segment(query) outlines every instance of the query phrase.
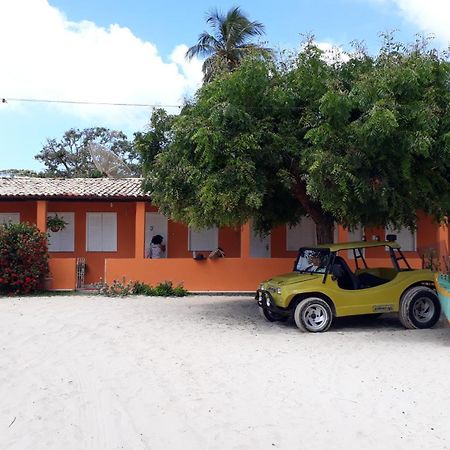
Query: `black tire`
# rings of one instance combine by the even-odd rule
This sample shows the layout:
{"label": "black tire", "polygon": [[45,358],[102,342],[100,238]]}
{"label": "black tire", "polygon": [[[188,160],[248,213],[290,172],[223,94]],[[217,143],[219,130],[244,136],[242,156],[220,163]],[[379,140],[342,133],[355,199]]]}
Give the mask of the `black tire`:
{"label": "black tire", "polygon": [[423,329],[433,327],[438,321],[441,314],[441,305],[435,291],[425,286],[417,286],[408,289],[402,296],[400,301],[399,316],[400,321],[405,328],[410,329]]}
{"label": "black tire", "polygon": [[294,321],[299,329],[304,332],[312,332],[314,333],[327,331],[331,324],[333,317],[331,308],[326,301],[318,297],[308,297],[298,303],[294,311]]}
{"label": "black tire", "polygon": [[281,322],[286,322],[288,318],[287,316],[284,316],[273,312],[265,308],[261,308],[262,312],[262,314],[267,321],[272,322],[280,321]]}

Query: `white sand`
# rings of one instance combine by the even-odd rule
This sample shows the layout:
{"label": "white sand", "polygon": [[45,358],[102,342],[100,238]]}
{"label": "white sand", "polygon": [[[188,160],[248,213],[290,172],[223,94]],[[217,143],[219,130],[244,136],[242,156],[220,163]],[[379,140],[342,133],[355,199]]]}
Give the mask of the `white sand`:
{"label": "white sand", "polygon": [[302,334],[293,325],[271,324],[264,321],[250,297],[198,297],[177,299],[147,298],[110,299],[95,297],[69,297],[0,299],[0,449],[56,449],[60,450],[101,449],[388,449],[450,449],[450,330],[443,322],[433,330],[406,331],[391,317],[374,320],[343,320],[323,335]]}

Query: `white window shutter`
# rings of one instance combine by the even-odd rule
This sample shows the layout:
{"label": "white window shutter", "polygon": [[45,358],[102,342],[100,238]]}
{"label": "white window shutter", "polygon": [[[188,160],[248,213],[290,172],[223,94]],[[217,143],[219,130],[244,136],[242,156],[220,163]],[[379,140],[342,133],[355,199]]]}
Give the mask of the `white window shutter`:
{"label": "white window shutter", "polygon": [[203,230],[199,230],[189,229],[189,251],[210,251],[215,250],[218,246],[218,227],[214,227],[209,229]]}
{"label": "white window shutter", "polygon": [[[357,227],[350,231],[348,231],[348,238],[349,242],[358,241],[362,241],[362,240],[364,236],[364,229],[362,225],[358,225]],[[348,253],[348,258],[353,260],[354,256],[353,250],[349,250]],[[365,249],[362,250],[363,256],[365,256]]]}
{"label": "white window shutter", "polygon": [[102,251],[102,213],[87,213],[86,217],[87,229],[87,236],[86,251]]}
{"label": "white window shutter", "polygon": [[49,252],[74,252],[75,221],[75,214],[72,212],[65,212],[61,213],[57,212],[49,212],[47,217],[52,217],[56,214],[67,223],[64,229],[57,232],[53,232],[49,229],[48,231],[49,236],[48,239]]}
{"label": "white window shutter", "polygon": [[102,213],[102,240],[101,238],[102,245],[102,251],[108,251],[117,252],[117,217],[116,213]]}
{"label": "white window shutter", "polygon": [[20,213],[0,213],[0,224],[11,223],[16,224],[20,223]]}
{"label": "white window shutter", "polygon": [[[48,250],[51,252],[55,251],[59,251],[60,243],[59,233],[57,232],[52,232],[49,228],[48,231]],[[47,217],[52,216],[55,214],[53,213],[49,213],[48,212]]]}
{"label": "white window shutter", "polygon": [[295,226],[291,227],[287,225],[287,233],[286,246],[288,251],[298,251],[299,248],[305,246],[313,246],[317,244],[316,226],[313,220],[309,217],[303,217],[300,222]]}
{"label": "white window shutter", "polygon": [[416,233],[410,231],[407,227],[402,227],[398,230],[391,228],[386,228],[386,234],[395,234],[397,237],[397,242],[401,247],[401,251],[416,251]]}

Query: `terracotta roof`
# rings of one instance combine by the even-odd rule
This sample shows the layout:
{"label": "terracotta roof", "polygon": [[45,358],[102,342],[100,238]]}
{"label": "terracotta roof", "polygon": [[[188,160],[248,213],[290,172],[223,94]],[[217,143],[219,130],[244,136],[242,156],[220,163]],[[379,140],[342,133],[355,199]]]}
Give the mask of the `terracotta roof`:
{"label": "terracotta roof", "polygon": [[0,199],[22,199],[26,198],[33,199],[114,199],[121,200],[142,198],[149,199],[149,194],[145,194],[141,188],[142,179],[138,178],[123,178],[119,179],[97,178],[46,178],[24,177],[0,177]]}

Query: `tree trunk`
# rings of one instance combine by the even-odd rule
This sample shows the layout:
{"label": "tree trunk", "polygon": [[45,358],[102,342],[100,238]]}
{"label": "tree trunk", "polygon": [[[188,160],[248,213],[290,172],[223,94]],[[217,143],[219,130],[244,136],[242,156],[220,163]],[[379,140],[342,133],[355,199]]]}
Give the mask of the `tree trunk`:
{"label": "tree trunk", "polygon": [[317,243],[322,244],[333,243],[334,239],[334,221],[332,217],[324,212],[319,204],[312,201],[307,193],[305,181],[298,180],[295,189],[295,193],[296,197],[306,211],[315,223],[316,227]]}
{"label": "tree trunk", "polygon": [[334,223],[329,221],[330,220],[326,220],[320,223],[316,222],[314,223],[316,224],[317,242],[318,244],[322,244],[333,243],[334,241]]}

